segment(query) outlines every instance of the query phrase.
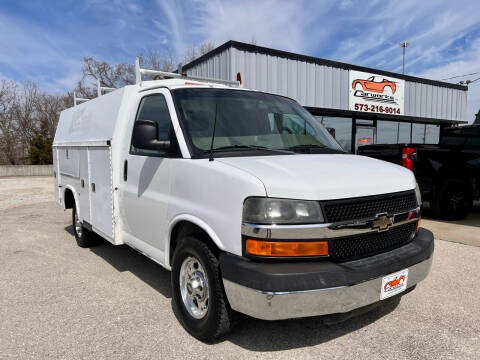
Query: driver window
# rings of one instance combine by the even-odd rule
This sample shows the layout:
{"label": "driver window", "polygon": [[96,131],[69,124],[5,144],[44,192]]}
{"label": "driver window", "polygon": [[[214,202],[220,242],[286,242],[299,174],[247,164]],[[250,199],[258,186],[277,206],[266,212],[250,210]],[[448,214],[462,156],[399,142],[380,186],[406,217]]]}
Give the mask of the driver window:
{"label": "driver window", "polygon": [[[163,95],[159,94],[155,94],[153,95],[148,95],[141,100],[135,121],[144,120],[149,120],[157,122],[158,127],[157,140],[170,140],[171,122],[167,104]],[[164,155],[166,151],[161,151],[135,148],[131,144],[131,153],[137,155]]]}

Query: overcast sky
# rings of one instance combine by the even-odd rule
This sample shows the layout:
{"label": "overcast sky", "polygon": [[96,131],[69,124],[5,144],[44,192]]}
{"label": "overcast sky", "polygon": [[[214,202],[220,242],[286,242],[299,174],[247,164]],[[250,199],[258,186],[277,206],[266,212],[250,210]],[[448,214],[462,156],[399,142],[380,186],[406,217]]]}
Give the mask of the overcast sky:
{"label": "overcast sky", "polygon": [[[210,39],[218,46],[229,39],[248,42],[254,39],[258,45],[401,73],[402,60],[399,42],[408,40],[406,73],[438,80],[464,74],[478,73],[449,80],[453,82],[480,77],[480,1],[471,0],[439,1],[399,0],[364,1],[348,0],[295,1],[255,0],[237,1],[197,0],[174,1],[96,0],[55,1],[45,0],[1,0],[0,8],[0,77],[19,81],[36,80],[44,91],[57,92],[72,88],[79,77],[83,56],[92,56],[112,62],[133,62],[136,55],[145,50],[170,51],[181,58],[187,49]],[[468,103],[468,120],[472,122],[474,114],[480,107],[480,80],[469,86]]]}

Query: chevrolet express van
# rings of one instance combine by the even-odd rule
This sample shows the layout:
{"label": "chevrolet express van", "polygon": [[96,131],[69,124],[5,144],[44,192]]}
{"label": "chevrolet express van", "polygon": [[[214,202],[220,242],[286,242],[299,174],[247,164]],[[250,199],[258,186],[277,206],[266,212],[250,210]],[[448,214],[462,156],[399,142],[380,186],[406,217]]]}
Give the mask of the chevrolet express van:
{"label": "chevrolet express van", "polygon": [[[420,227],[420,196],[413,172],[402,167],[375,159],[345,153],[322,125],[294,100],[282,96],[243,89],[236,84],[140,69],[137,62],[137,83],[116,90],[99,88],[99,96],[62,112],[53,144],[56,200],[65,209],[72,209],[72,220],[76,241],[81,248],[91,245],[92,231],[115,245],[127,244],[171,271],[172,301],[177,317],[185,329],[196,338],[207,342],[230,331],[236,312],[262,319],[273,320],[345,313],[403,294],[425,279],[431,267],[434,244],[432,233]],[[142,81],[142,75],[159,75],[163,79]]]}

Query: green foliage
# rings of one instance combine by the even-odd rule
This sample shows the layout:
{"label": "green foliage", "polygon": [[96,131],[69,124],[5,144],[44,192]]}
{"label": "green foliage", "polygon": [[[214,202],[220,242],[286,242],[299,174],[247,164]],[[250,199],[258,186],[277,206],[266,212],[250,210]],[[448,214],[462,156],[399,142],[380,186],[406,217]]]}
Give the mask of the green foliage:
{"label": "green foliage", "polygon": [[52,145],[53,139],[49,134],[48,127],[46,123],[42,122],[39,129],[35,129],[35,134],[30,144],[29,155],[29,159],[31,164],[36,165],[51,164],[53,163],[52,152]]}

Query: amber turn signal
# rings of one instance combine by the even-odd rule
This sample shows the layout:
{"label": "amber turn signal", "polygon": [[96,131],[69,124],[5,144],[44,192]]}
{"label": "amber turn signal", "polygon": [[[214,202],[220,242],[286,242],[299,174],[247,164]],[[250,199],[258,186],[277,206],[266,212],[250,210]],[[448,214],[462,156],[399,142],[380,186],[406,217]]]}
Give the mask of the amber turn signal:
{"label": "amber turn signal", "polygon": [[250,239],[246,239],[246,252],[249,254],[259,256],[282,257],[291,257],[324,256],[328,255],[328,241],[290,242],[288,241],[284,242],[266,241]]}

